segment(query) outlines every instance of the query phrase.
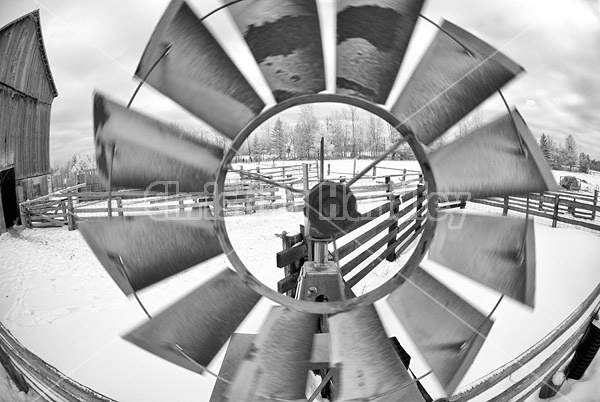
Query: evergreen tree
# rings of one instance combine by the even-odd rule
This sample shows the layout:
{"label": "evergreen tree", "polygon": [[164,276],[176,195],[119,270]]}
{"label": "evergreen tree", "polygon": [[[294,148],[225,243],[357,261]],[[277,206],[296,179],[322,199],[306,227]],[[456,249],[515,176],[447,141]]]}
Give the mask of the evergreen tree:
{"label": "evergreen tree", "polygon": [[276,154],[278,159],[282,159],[286,158],[287,154],[288,143],[287,134],[283,123],[281,118],[277,118],[274,126],[271,132],[271,140],[273,152]]}
{"label": "evergreen tree", "polygon": [[539,145],[543,155],[547,162],[550,167],[554,167],[553,153],[552,150],[550,142],[547,136],[543,133],[542,134],[539,141]]}
{"label": "evergreen tree", "polygon": [[589,155],[582,152],[579,155],[579,171],[584,173],[588,173],[590,166],[591,162],[590,157]]}
{"label": "evergreen tree", "polygon": [[577,145],[575,140],[573,136],[569,134],[565,140],[565,164],[568,165],[571,170],[578,164],[579,160],[577,150]]}

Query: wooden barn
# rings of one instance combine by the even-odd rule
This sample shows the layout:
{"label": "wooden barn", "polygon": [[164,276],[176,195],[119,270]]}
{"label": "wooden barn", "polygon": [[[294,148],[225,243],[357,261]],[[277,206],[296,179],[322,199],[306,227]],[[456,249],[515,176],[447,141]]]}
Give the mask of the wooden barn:
{"label": "wooden barn", "polygon": [[27,199],[31,199],[48,193],[47,177],[50,171],[49,148],[49,137],[51,106],[57,92],[50,69],[42,35],[39,12],[37,9],[0,28],[0,228],[0,234],[8,227],[12,226],[19,216],[18,204]]}

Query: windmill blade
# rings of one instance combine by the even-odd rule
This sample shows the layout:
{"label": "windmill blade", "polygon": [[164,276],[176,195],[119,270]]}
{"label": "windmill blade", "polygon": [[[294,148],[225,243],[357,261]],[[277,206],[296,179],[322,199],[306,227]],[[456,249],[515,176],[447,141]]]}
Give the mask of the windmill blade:
{"label": "windmill blade", "polygon": [[533,220],[529,220],[495,216],[485,216],[457,213],[461,216],[452,216],[450,223],[456,219],[462,223],[457,227],[443,221],[438,223],[429,251],[430,259],[533,308],[535,292],[535,248]]}
{"label": "windmill blade", "polygon": [[389,341],[387,335],[379,317],[373,305],[367,305],[329,317],[331,354],[331,364],[339,370],[339,376],[333,378],[340,383],[336,388],[336,396],[335,401],[352,401],[365,400],[381,402],[414,401],[424,401],[422,395]]}
{"label": "windmill blade", "polygon": [[229,10],[236,22],[278,102],[300,95],[317,93],[325,89],[325,78],[319,19],[315,0],[247,0],[231,6]]}
{"label": "windmill blade", "polygon": [[401,287],[393,292],[388,299],[389,304],[402,323],[445,390],[450,395],[454,391],[473,362],[494,322],[482,314],[423,270],[418,267]]}
{"label": "windmill blade", "polygon": [[424,1],[404,0],[347,0],[337,3],[337,92],[360,97],[376,103],[384,104],[394,83]]}
{"label": "windmill blade", "polygon": [[82,223],[78,226],[82,235],[103,266],[122,291],[128,295],[216,256],[223,252],[213,228],[212,216],[206,207],[186,217],[177,215],[115,217],[109,220],[97,222]]}
{"label": "windmill blade", "polygon": [[[233,139],[243,127],[263,109],[265,105],[212,35],[183,0],[174,0],[170,4],[155,29],[145,50],[135,74],[155,88],[228,137]],[[154,71],[146,78],[156,61],[160,59],[170,44],[169,54],[155,66]]]}
{"label": "windmill blade", "polygon": [[260,295],[246,286],[234,271],[225,270],[153,318],[124,335],[124,339],[149,352],[182,367],[201,374],[228,339],[260,299]]}
{"label": "windmill blade", "polygon": [[306,401],[306,387],[314,336],[317,329],[318,315],[301,313],[288,310],[282,307],[275,307],[271,311],[253,345],[249,354],[241,364],[236,372],[234,379],[227,392],[227,396],[230,401],[263,401],[267,400],[288,401]]}
{"label": "windmill blade", "polygon": [[217,170],[219,169],[223,153],[222,148],[193,136],[170,125],[160,122],[149,117],[121,106],[99,94],[94,95],[94,119],[96,155],[98,168],[105,185],[108,186],[110,172],[112,149],[115,149],[112,165],[112,187],[142,188],[151,190],[155,187],[185,192],[212,192]]}
{"label": "windmill blade", "polygon": [[391,111],[404,125],[410,128],[421,142],[428,144],[432,142],[520,72],[522,68],[498,51],[481,40],[448,21],[444,21],[439,31],[412,75]]}
{"label": "windmill blade", "polygon": [[444,194],[469,193],[471,198],[481,198],[557,190],[558,187],[548,166],[533,136],[518,111],[514,110],[509,114],[505,115],[465,136],[432,152],[428,157],[435,179],[438,192]]}

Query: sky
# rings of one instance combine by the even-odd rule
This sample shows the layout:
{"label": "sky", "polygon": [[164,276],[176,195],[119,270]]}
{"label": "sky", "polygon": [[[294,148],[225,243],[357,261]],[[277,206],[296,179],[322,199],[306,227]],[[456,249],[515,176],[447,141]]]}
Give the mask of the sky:
{"label": "sky", "polygon": [[[502,0],[428,0],[421,13],[437,22],[447,19],[485,40],[522,66],[526,71],[508,84],[503,90],[508,103],[518,108],[537,139],[543,133],[551,136],[556,143],[562,143],[567,135],[573,135],[581,150],[600,160],[600,6],[600,0]],[[75,153],[93,154],[92,93],[97,90],[124,104],[128,102],[138,82],[132,77],[149,38],[168,4],[168,0],[106,0],[100,1],[36,0],[0,0],[0,27],[35,9],[40,9],[43,34],[51,69],[59,94],[53,103],[50,132],[51,164],[62,163]],[[268,105],[273,103],[273,98],[242,38],[224,10],[207,19],[207,24],[241,70]],[[144,86],[136,98],[132,107],[159,119],[189,127],[202,127],[202,122],[148,86]],[[435,28],[421,18],[417,26],[396,83],[387,103],[390,107],[435,33]],[[330,55],[335,43],[334,26],[331,22],[334,15],[334,0],[319,0],[325,54]],[[498,96],[492,96],[480,109],[488,120],[503,111],[503,104]],[[198,15],[203,15],[220,5],[219,0],[194,0],[189,2]],[[327,56],[325,60],[328,89],[332,89],[335,81],[333,64]],[[322,105],[317,109],[321,117],[331,110],[332,106]],[[295,118],[294,110],[283,115],[288,121]]]}

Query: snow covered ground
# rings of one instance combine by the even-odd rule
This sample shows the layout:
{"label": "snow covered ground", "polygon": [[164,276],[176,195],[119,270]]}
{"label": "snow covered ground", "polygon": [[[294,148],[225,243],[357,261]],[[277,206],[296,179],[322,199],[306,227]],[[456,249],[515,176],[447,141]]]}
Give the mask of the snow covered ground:
{"label": "snow covered ground", "polygon": [[[15,229],[0,237],[0,319],[25,346],[76,380],[119,401],[179,401],[208,401],[215,381],[211,376],[199,376],[155,357],[122,340],[119,336],[147,318],[139,307],[120,292],[88,248],[78,231],[68,232],[65,227],[31,230]],[[537,289],[535,310],[529,310],[508,299],[504,300],[494,315],[495,323],[489,338],[462,385],[468,384],[516,356],[545,335],[569,314],[600,281],[600,236],[576,229],[556,228],[536,224]],[[276,268],[274,253],[281,249],[281,240],[274,235],[284,231],[297,231],[303,214],[277,210],[227,218],[227,225],[232,241],[242,259],[261,280],[272,287],[284,274]],[[226,257],[220,256],[141,292],[140,297],[151,314],[158,312],[207,280],[229,264]],[[491,309],[499,295],[427,260],[423,267],[485,312]],[[566,396],[554,400],[565,402],[600,401],[600,369],[597,358],[583,380],[565,385]],[[398,335],[413,357],[412,367],[417,375],[427,372],[410,340],[403,335],[404,331],[385,304],[377,304],[390,335]],[[263,299],[239,328],[239,332],[257,332],[271,303]],[[28,400],[12,391],[4,373],[0,370],[0,402]],[[391,270],[398,269],[400,262],[382,264],[369,281],[369,287],[381,282]],[[430,378],[423,384],[436,395],[437,386]],[[223,350],[210,368],[218,372]],[[353,162],[348,161],[339,171],[351,173]],[[369,162],[358,161],[358,170]],[[4,395],[15,396],[8,400]]]}

